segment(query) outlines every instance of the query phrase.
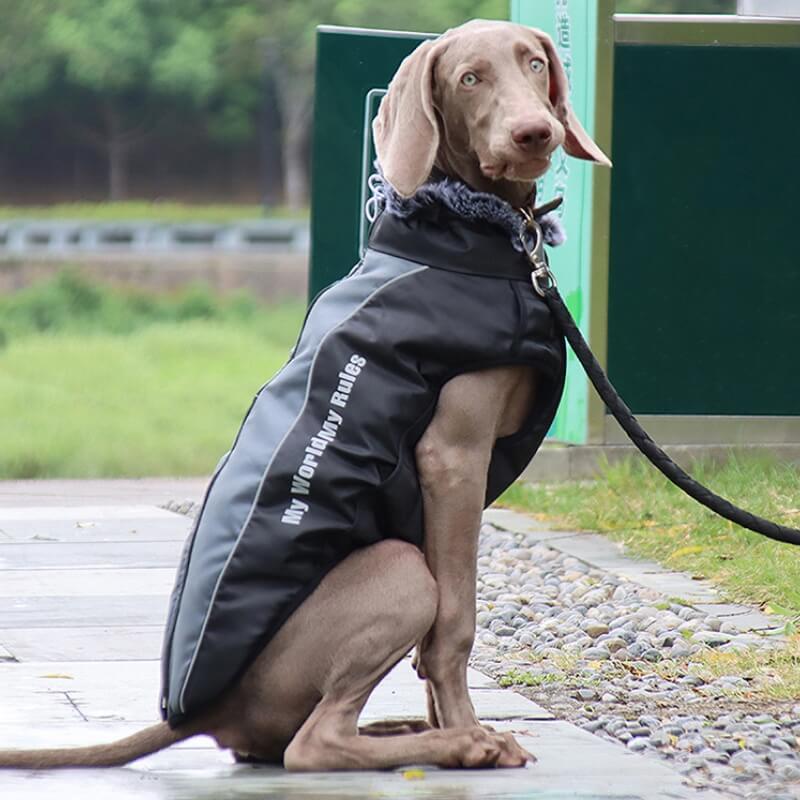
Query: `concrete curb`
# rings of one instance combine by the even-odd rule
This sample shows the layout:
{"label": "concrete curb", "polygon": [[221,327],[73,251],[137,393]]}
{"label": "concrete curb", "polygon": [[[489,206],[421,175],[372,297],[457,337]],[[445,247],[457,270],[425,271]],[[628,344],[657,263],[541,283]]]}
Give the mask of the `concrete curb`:
{"label": "concrete curb", "polygon": [[[529,482],[557,482],[571,480],[583,480],[595,478],[599,475],[601,466],[606,462],[613,465],[627,458],[632,458],[643,463],[649,463],[634,445],[592,445],[580,446],[545,444],[522,474],[520,479]],[[709,460],[720,464],[735,454],[740,455],[772,457],[787,463],[800,465],[800,443],[764,444],[667,445],[663,448],[679,465],[688,471],[697,460]]]}

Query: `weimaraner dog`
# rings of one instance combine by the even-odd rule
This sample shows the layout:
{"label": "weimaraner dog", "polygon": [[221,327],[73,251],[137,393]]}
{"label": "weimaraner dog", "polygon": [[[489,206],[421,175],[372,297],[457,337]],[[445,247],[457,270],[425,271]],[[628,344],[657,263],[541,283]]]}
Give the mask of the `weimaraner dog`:
{"label": "weimaraner dog", "polygon": [[[398,540],[386,540],[357,550],[340,562],[267,644],[236,685],[208,711],[173,730],[165,721],[110,745],[64,750],[0,751],[0,767],[121,765],[197,734],[207,734],[240,757],[284,764],[290,770],[382,769],[422,763],[447,767],[519,767],[535,759],[508,734],[496,732],[478,722],[467,688],[467,665],[474,639],[477,543],[490,456],[496,439],[518,431],[534,401],[538,377],[529,367],[505,367],[459,375],[443,386],[435,412],[415,451],[424,507],[425,551]],[[586,133],[570,109],[566,76],[551,40],[543,32],[510,23],[471,21],[419,46],[401,65],[389,87],[374,125],[375,144],[384,175],[400,195],[409,196],[426,181],[434,167],[478,190],[494,193],[517,207],[530,198],[534,181],[548,169],[552,153],[559,145],[575,157],[609,165],[608,159]],[[416,645],[415,668],[427,686],[428,720],[357,726],[358,717],[375,685]]]}

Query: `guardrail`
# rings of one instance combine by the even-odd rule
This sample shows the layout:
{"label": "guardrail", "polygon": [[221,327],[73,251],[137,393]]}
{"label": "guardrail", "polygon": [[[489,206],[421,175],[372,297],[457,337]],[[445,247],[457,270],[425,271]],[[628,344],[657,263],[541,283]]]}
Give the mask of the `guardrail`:
{"label": "guardrail", "polygon": [[108,222],[12,220],[0,222],[0,256],[61,255],[100,252],[127,253],[161,251],[173,253],[198,251],[243,252],[282,251],[306,252],[309,245],[309,231],[307,223],[287,220],[256,220],[222,224],[208,223],[186,223]]}

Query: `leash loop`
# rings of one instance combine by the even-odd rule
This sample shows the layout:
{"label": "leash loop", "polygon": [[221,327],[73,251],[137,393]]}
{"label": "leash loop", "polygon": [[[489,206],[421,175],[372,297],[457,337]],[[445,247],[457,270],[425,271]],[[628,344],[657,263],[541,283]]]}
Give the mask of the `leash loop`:
{"label": "leash loop", "polygon": [[[547,291],[551,289],[557,289],[557,282],[549,267],[544,247],[544,236],[540,224],[535,220],[532,212],[527,209],[519,209],[525,221],[519,235],[523,249],[532,265],[531,280],[533,286],[538,295],[544,298]],[[532,245],[529,238],[533,239]]]}

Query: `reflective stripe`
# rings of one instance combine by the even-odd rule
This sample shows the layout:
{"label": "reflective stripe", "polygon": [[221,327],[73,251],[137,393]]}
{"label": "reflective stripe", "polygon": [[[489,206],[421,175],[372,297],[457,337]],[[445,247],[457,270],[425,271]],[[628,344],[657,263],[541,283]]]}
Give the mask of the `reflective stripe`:
{"label": "reflective stripe", "polygon": [[[263,409],[254,409],[244,424],[258,427],[259,416],[269,425],[268,432],[284,431],[263,472],[246,517],[218,575],[208,602],[204,603],[205,613],[199,635],[189,637],[195,642],[191,658],[182,681],[180,679],[181,665],[176,665],[175,651],[176,643],[172,641],[171,684],[181,686],[178,703],[180,713],[186,713],[185,696],[222,580],[256,508],[257,502],[274,461],[284,443],[302,417],[308,402],[317,357],[326,340],[344,324],[385,289],[428,268],[415,263],[382,254],[374,254],[374,257],[386,262],[386,270],[394,276],[378,286],[337,322],[329,318],[339,316],[329,311],[342,311],[333,303],[330,309],[322,303],[314,309],[315,313],[310,315],[298,349],[299,353],[284,369],[298,374],[288,376],[289,381],[297,380],[305,373],[305,382],[288,385],[279,395],[268,395],[273,403],[265,403]],[[300,385],[304,388],[303,401],[298,413],[286,420],[284,412],[296,405],[297,390]],[[182,598],[183,602],[177,613],[192,614],[192,598]],[[233,463],[234,475],[231,489],[241,484],[235,473],[237,469],[233,451],[225,470]],[[360,277],[365,281],[383,277],[383,264],[380,269]],[[269,442],[260,437],[257,442],[259,451],[270,451]],[[195,546],[196,561],[208,561],[208,554],[199,555]],[[306,372],[304,363],[310,357],[312,361]],[[226,540],[222,540],[215,549],[220,551]],[[206,571],[206,567],[195,565],[195,570]],[[236,496],[232,494],[229,504],[235,504]],[[323,331],[324,335],[315,343],[316,336]],[[230,509],[230,505],[223,501],[223,507]],[[209,525],[213,527],[213,512]],[[276,423],[275,411],[280,414]],[[187,640],[185,633],[180,639]],[[184,608],[184,603],[188,603],[189,608]],[[186,576],[192,567],[191,562]]]}

